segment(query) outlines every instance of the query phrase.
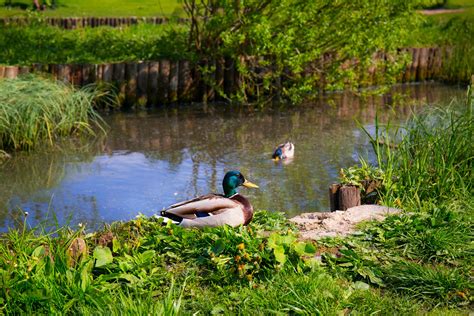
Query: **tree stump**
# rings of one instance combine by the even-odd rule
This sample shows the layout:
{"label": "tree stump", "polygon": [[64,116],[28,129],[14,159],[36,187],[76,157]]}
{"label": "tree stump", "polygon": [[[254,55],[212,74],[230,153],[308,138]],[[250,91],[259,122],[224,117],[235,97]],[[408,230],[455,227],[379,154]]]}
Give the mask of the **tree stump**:
{"label": "tree stump", "polygon": [[352,207],[361,205],[360,189],[358,187],[354,186],[349,186],[343,185],[339,190],[339,194],[338,198],[339,204],[339,208],[344,211]]}

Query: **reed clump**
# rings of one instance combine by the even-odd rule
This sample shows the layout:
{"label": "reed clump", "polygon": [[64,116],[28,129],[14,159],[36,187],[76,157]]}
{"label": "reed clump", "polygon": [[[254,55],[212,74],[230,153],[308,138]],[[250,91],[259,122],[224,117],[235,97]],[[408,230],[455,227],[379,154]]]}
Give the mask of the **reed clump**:
{"label": "reed clump", "polygon": [[342,241],[342,257],[327,257],[327,262],[333,273],[383,287],[391,292],[409,296],[416,301],[422,301],[429,306],[446,306],[460,308],[472,304],[472,289],[471,274],[473,257],[472,244],[472,232],[474,228],[474,146],[472,142],[474,135],[474,118],[472,114],[472,101],[469,94],[465,102],[453,101],[450,108],[433,108],[427,112],[416,114],[405,127],[395,129],[381,125],[376,121],[375,135],[365,131],[371,140],[382,174],[382,184],[378,189],[378,203],[404,209],[407,213],[387,218],[384,222],[368,224],[361,235],[353,238],[352,242]]}
{"label": "reed clump", "polygon": [[0,147],[4,150],[29,150],[43,142],[52,145],[62,136],[94,135],[99,131],[103,131],[103,122],[93,106],[106,94],[91,86],[78,89],[70,85],[31,75],[14,79],[4,79],[0,81]]}

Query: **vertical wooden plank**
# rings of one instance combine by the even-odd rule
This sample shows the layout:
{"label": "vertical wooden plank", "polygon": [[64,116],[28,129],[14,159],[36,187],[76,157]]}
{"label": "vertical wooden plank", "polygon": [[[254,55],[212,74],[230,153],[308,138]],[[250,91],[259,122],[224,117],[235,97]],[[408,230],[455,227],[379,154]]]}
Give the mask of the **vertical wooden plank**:
{"label": "vertical wooden plank", "polygon": [[17,66],[6,66],[5,69],[5,75],[4,73],[5,78],[7,78],[12,79],[17,77],[18,75],[19,70]]}
{"label": "vertical wooden plank", "polygon": [[111,83],[112,82],[113,70],[113,65],[111,64],[103,64],[102,67],[102,80],[105,82]]}
{"label": "vertical wooden plank", "polygon": [[148,79],[148,68],[149,66],[147,62],[140,62],[138,65],[137,91],[137,102],[140,107],[145,107],[147,104]]}
{"label": "vertical wooden plank", "polygon": [[96,82],[103,81],[103,65],[95,65],[95,78]]}
{"label": "vertical wooden plank", "polygon": [[19,74],[21,75],[28,74],[30,71],[30,67],[26,66],[21,66],[19,69]]}
{"label": "vertical wooden plank", "polygon": [[178,90],[178,100],[181,102],[191,101],[192,97],[192,92],[191,92],[193,81],[191,74],[190,64],[189,61],[181,60],[179,63]]}
{"label": "vertical wooden plank", "polygon": [[159,102],[164,103],[168,101],[169,80],[170,72],[170,64],[169,60],[160,60],[159,69],[159,73],[158,96]]}
{"label": "vertical wooden plank", "polygon": [[0,66],[0,78],[4,78],[5,74],[5,67],[1,65]]}
{"label": "vertical wooden plank", "polygon": [[117,87],[118,91],[118,98],[120,103],[123,103],[125,99],[126,91],[125,72],[125,68],[126,68],[124,63],[113,64],[113,76],[112,74],[114,85]]}
{"label": "vertical wooden plank", "polygon": [[179,65],[177,61],[171,61],[170,64],[170,73],[169,82],[168,97],[168,101],[171,102],[176,102],[177,100],[178,81],[178,77]]}
{"label": "vertical wooden plank", "polygon": [[419,56],[418,61],[419,59],[417,74],[417,81],[422,81],[426,80],[426,73],[428,61],[428,48],[423,47],[418,49],[419,51]]}
{"label": "vertical wooden plank", "polygon": [[224,80],[224,92],[228,98],[229,97],[230,97],[235,90],[235,86],[234,88],[235,83],[234,81],[235,77],[234,73],[235,69],[235,63],[232,58],[228,57],[225,58]]}
{"label": "vertical wooden plank", "polygon": [[71,77],[70,73],[71,73],[70,65],[64,64],[60,64],[62,65],[58,65],[58,75],[57,79],[65,83],[69,83],[71,80],[70,76]]}
{"label": "vertical wooden plank", "polygon": [[125,75],[127,84],[126,89],[126,94],[125,105],[128,106],[134,106],[136,101],[137,93],[137,68],[138,70],[137,63],[127,63],[126,66],[126,70]]}
{"label": "vertical wooden plank", "polygon": [[410,73],[410,81],[412,82],[416,81],[417,77],[418,68],[419,64],[419,49],[417,48],[413,48],[412,51],[412,63]]}
{"label": "vertical wooden plank", "polygon": [[71,83],[76,86],[82,86],[83,82],[82,71],[83,65],[79,64],[73,64],[71,68]]}
{"label": "vertical wooden plank", "polygon": [[83,83],[84,85],[94,83],[96,79],[95,76],[96,72],[95,69],[95,65],[88,64],[84,64],[86,65],[83,65],[82,70]]}
{"label": "vertical wooden plank", "polygon": [[157,105],[158,101],[158,91],[159,69],[159,62],[154,61],[149,63],[148,76],[148,89],[147,93],[148,97],[148,105],[155,106]]}
{"label": "vertical wooden plank", "polygon": [[225,63],[223,58],[218,58],[216,61],[216,74],[215,72],[216,83],[215,81],[217,93],[216,96],[216,101],[224,100],[221,94],[224,92],[224,75]]}

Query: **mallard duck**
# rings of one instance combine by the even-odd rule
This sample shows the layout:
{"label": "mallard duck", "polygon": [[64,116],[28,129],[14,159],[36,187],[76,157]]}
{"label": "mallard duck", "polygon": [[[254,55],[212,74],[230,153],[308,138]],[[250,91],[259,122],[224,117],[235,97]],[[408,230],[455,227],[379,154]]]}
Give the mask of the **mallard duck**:
{"label": "mallard duck", "polygon": [[293,143],[292,143],[288,141],[285,143],[281,144],[276,147],[274,152],[272,156],[272,159],[276,161],[281,160],[292,158],[294,157],[294,151],[295,147]]}
{"label": "mallard duck", "polygon": [[175,204],[162,211],[161,216],[167,219],[167,221],[171,220],[182,227],[214,227],[226,224],[235,227],[241,225],[246,225],[252,220],[253,214],[253,207],[247,199],[236,191],[237,187],[242,186],[250,188],[258,188],[258,186],[245,179],[245,177],[238,171],[230,171],[225,174],[222,184],[225,195],[213,194],[204,195],[196,198]]}

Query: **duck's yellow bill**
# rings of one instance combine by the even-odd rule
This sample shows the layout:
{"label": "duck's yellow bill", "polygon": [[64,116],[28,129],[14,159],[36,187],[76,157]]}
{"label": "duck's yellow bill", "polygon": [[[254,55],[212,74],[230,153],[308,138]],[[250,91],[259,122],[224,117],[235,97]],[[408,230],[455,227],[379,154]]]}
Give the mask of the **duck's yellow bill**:
{"label": "duck's yellow bill", "polygon": [[242,185],[248,188],[259,188],[259,186],[247,180],[246,179]]}
{"label": "duck's yellow bill", "polygon": [[280,157],[277,156],[277,157],[271,159],[276,162],[280,160]]}

